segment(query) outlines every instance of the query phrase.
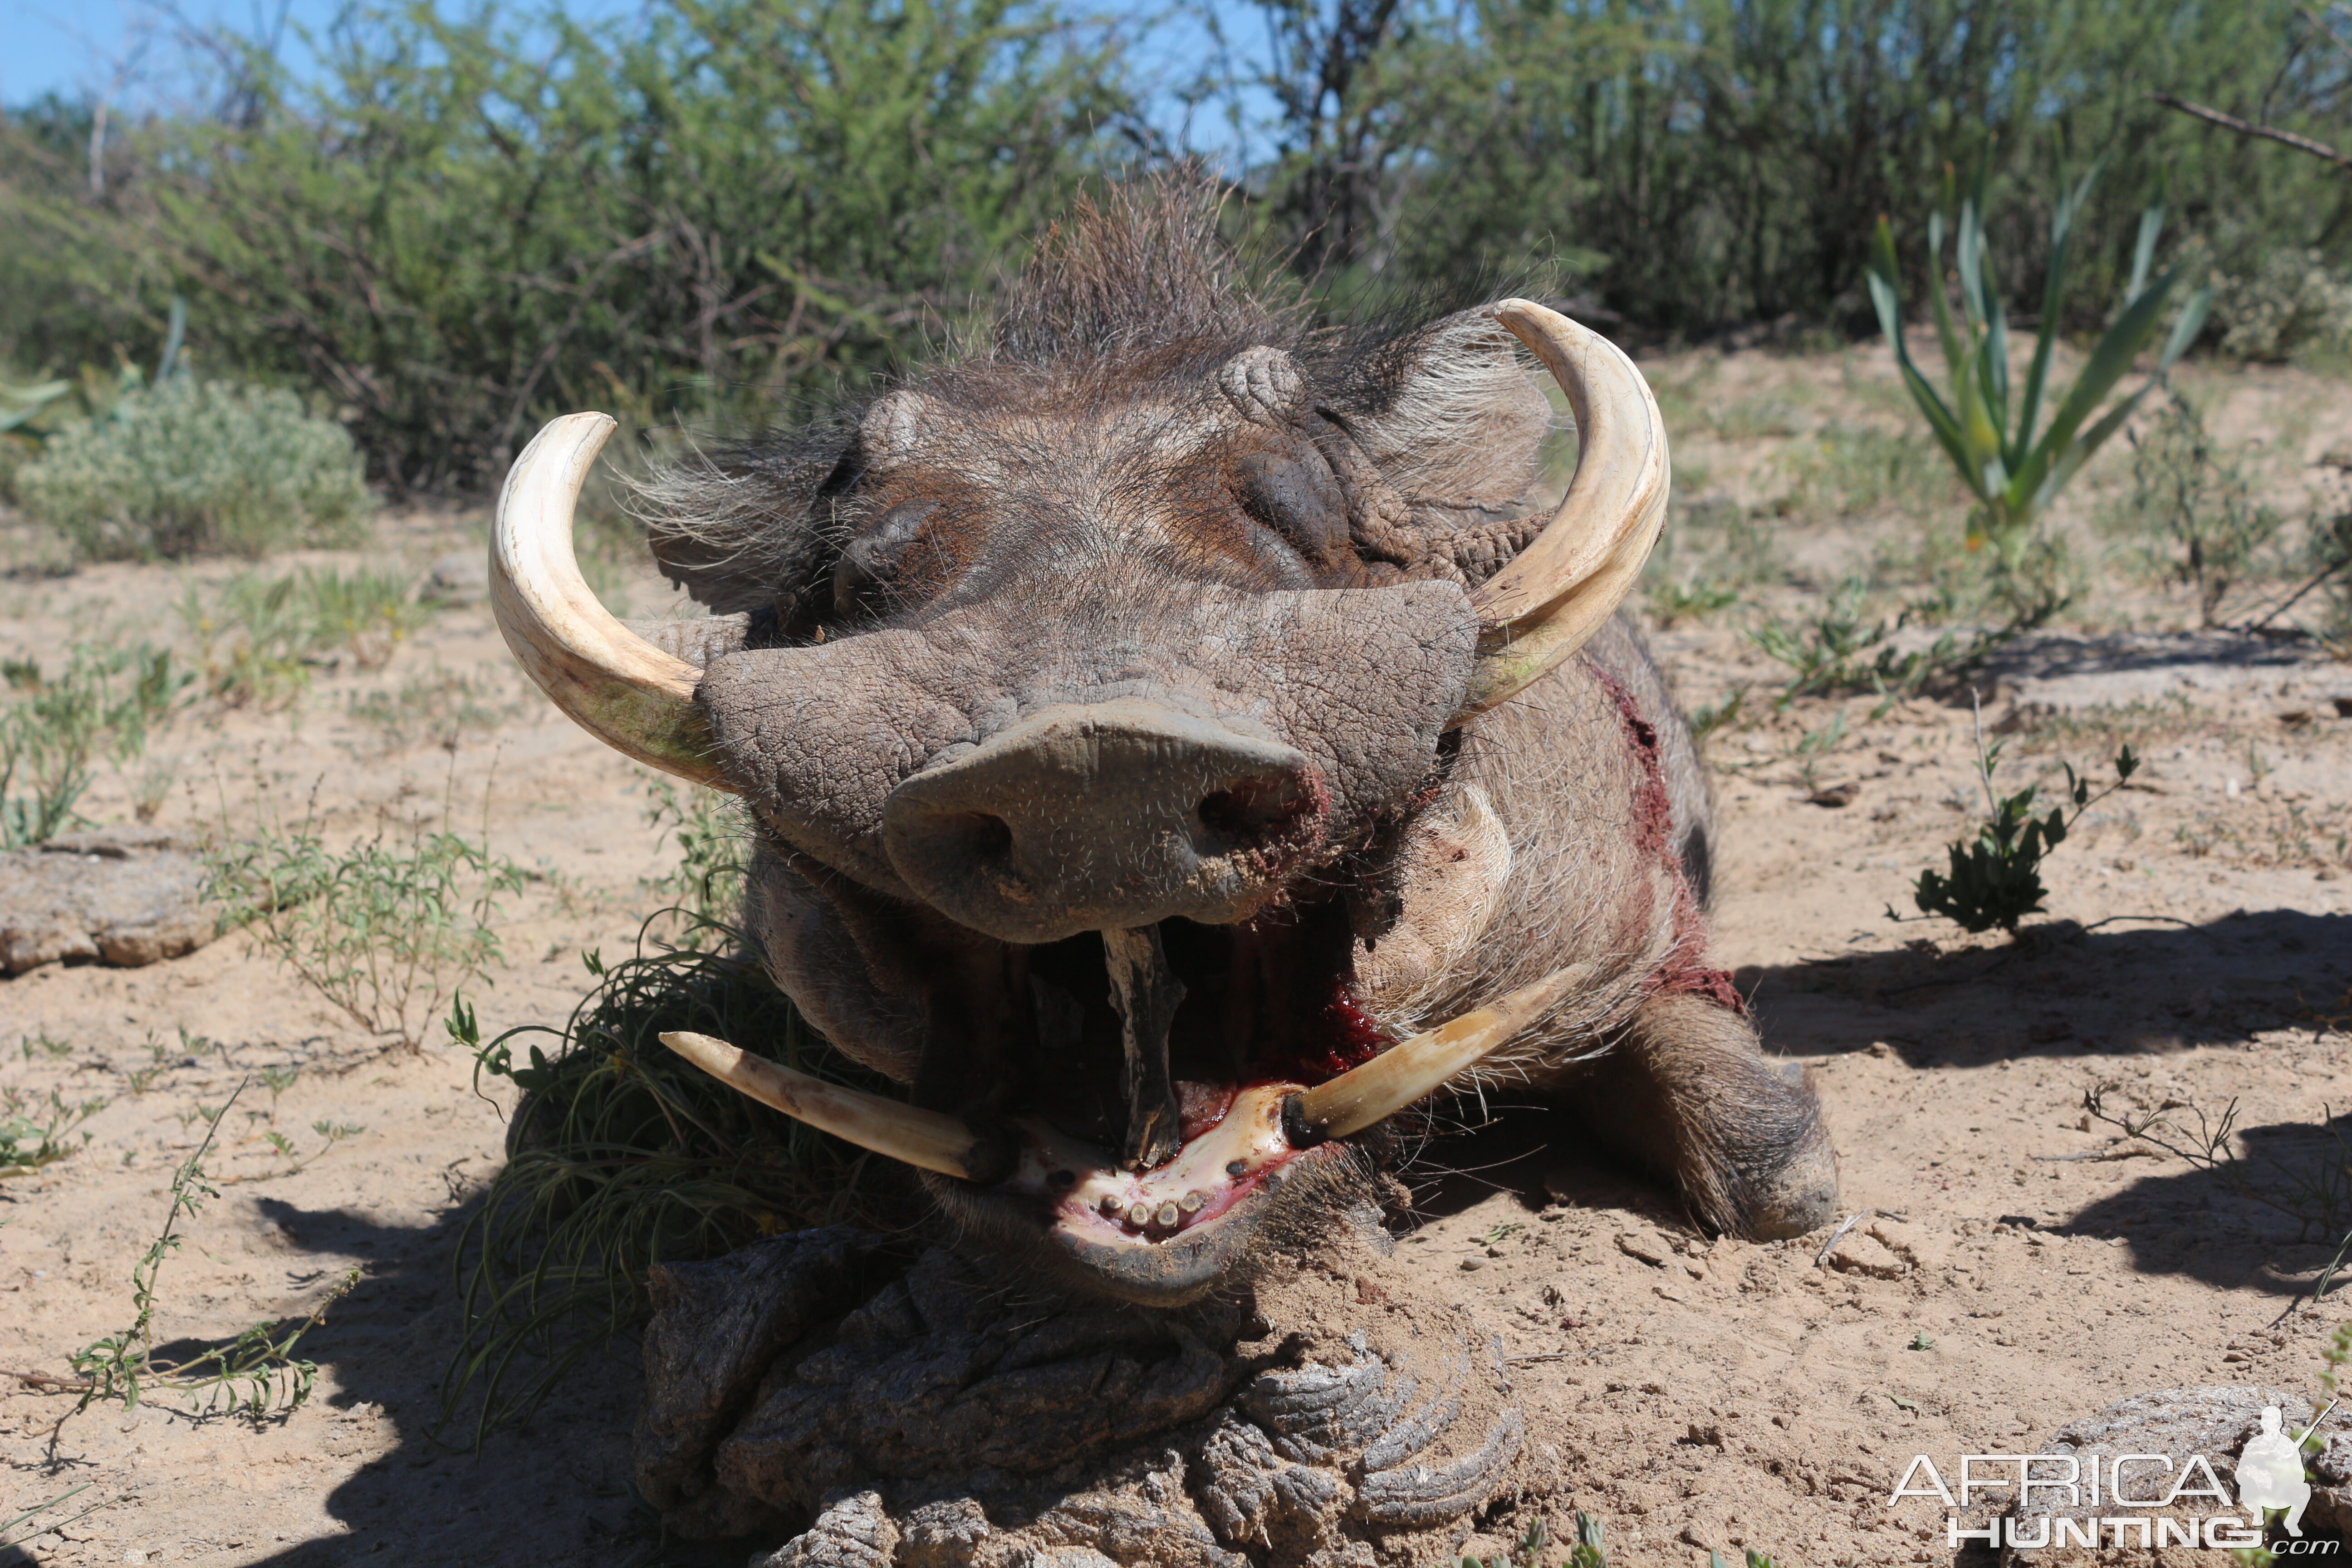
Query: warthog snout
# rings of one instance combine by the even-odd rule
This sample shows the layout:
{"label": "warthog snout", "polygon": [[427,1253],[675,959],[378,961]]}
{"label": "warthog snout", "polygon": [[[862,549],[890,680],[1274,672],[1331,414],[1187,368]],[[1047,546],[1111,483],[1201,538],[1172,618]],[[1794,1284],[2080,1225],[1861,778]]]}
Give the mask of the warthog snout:
{"label": "warthog snout", "polygon": [[959,921],[1012,942],[1047,942],[1086,931],[1140,927],[1175,915],[1211,924],[1245,918],[1268,898],[1287,868],[1321,846],[1327,799],[1320,776],[1300,751],[1143,700],[1048,707],[972,748],[909,777],[891,794],[884,811],[884,840],[894,869],[921,897]]}

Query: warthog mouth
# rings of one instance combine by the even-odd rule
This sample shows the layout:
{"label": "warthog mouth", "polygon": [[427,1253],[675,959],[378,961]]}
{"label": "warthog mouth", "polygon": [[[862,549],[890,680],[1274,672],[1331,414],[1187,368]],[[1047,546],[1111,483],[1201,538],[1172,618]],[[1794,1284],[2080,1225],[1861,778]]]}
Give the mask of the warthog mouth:
{"label": "warthog mouth", "polygon": [[1172,920],[1139,931],[1090,935],[1029,950],[1034,1046],[1010,1063],[993,1102],[959,1116],[831,1086],[698,1035],[664,1035],[665,1043],[749,1095],[860,1145],[917,1166],[951,1218],[980,1238],[1105,1293],[1162,1305],[1192,1298],[1239,1269],[1273,1216],[1337,1171],[1347,1142],[1430,1095],[1507,1042],[1584,978],[1580,965],[1401,1043],[1355,1005],[1339,966],[1313,963],[1281,932]]}
{"label": "warthog mouth", "polygon": [[1034,1047],[1012,1062],[990,1168],[929,1183],[952,1216],[988,1241],[1023,1250],[1046,1247],[1051,1262],[1117,1294],[1159,1300],[1195,1293],[1235,1268],[1286,1192],[1295,1199],[1339,1152],[1340,1142],[1304,1112],[1305,1095],[1378,1059],[1397,1039],[1357,1005],[1344,981],[1344,933],[1318,933],[1317,921],[1208,926],[1175,918],[1139,930],[1085,935],[1029,951]]}

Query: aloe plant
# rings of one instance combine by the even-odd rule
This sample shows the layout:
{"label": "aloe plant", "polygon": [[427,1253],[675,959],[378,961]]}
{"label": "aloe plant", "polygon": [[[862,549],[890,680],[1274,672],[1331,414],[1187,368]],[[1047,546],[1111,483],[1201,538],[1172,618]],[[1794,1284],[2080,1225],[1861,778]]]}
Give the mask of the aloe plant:
{"label": "aloe plant", "polygon": [[[1944,284],[1945,214],[1940,209],[1929,218],[1928,243],[1933,316],[1949,376],[1949,401],[1915,365],[1903,341],[1898,273],[1892,229],[1883,215],[1876,225],[1868,280],[1874,305],[1908,392],[1978,503],[1969,521],[1969,548],[1991,543],[2001,571],[2018,568],[2040,515],[2091,456],[2115,434],[2198,335],[2211,302],[2211,289],[2200,289],[2186,301],[2147,382],[2093,423],[2089,421],[2159,331],[2179,268],[2148,279],[2164,215],[2153,205],[2140,218],[2129,283],[2117,311],[2072,386],[2058,397],[2049,382],[2074,225],[2098,173],[2095,167],[2062,195],[2052,216],[2051,249],[2032,357],[2013,398],[2008,330],[1992,274],[1982,221],[1982,181],[1959,205],[1953,262],[1962,316],[1955,322]],[[1954,184],[1948,169],[1943,206],[1950,206]]]}

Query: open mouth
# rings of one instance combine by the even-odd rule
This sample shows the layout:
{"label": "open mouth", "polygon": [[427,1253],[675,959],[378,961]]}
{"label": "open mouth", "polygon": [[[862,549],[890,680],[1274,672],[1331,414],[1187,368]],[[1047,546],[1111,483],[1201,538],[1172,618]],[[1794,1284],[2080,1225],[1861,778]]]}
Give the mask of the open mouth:
{"label": "open mouth", "polygon": [[1230,1268],[1274,1196],[1349,1139],[1432,1094],[1536,1020],[1581,978],[1581,968],[1564,971],[1410,1040],[1397,1042],[1355,1005],[1339,969],[1301,960],[1297,945],[1243,928],[1169,920],[1155,926],[1087,935],[1027,951],[1037,1029],[998,1107],[971,1120],[826,1083],[698,1034],[664,1034],[665,1045],[749,1096],[861,1146],[936,1173],[933,1189],[969,1225],[1041,1241],[1120,1294],[1157,1300],[1193,1293]]}

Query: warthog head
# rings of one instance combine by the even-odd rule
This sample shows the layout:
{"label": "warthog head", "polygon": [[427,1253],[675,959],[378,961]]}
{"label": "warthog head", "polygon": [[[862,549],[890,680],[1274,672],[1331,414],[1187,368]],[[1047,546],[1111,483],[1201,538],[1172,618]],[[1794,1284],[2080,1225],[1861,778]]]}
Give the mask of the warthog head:
{"label": "warthog head", "polygon": [[[1543,306],[1517,300],[1353,335],[1299,331],[1226,277],[1208,207],[1165,195],[1120,198],[1050,236],[986,346],[921,371],[840,423],[741,447],[669,470],[646,490],[656,556],[715,615],[705,622],[631,630],[602,610],[576,574],[569,540],[573,498],[612,422],[577,414],[546,428],[509,478],[494,547],[497,610],[517,657],[565,711],[632,757],[744,797],[757,835],[748,918],[782,984],[841,1048],[908,1087],[905,1102],[830,1089],[718,1041],[675,1036],[673,1046],[769,1103],[921,1168],[948,1214],[981,1243],[1045,1259],[1079,1284],[1139,1300],[1184,1300],[1258,1251],[1273,1215],[1318,1214],[1362,1166],[1348,1148],[1475,1063],[1577,983],[1565,973],[1406,1041],[1354,990],[1360,956],[1401,928],[1453,919],[1399,892],[1397,846],[1441,790],[1463,727],[1556,666],[1601,626],[1639,571],[1664,510],[1664,436],[1643,378],[1617,350]],[[1520,362],[1524,349],[1547,366],[1572,405],[1583,445],[1576,480],[1556,509],[1526,505],[1551,409]]]}

